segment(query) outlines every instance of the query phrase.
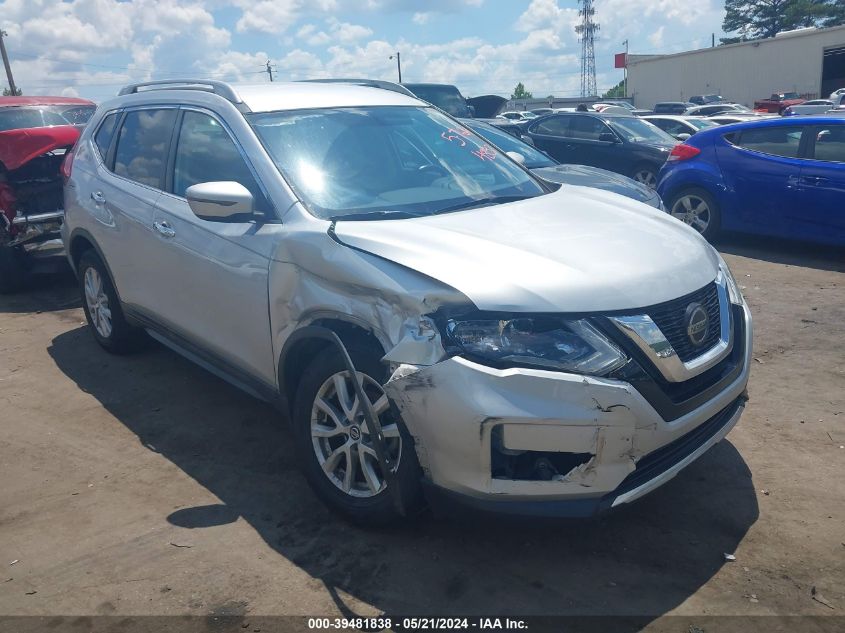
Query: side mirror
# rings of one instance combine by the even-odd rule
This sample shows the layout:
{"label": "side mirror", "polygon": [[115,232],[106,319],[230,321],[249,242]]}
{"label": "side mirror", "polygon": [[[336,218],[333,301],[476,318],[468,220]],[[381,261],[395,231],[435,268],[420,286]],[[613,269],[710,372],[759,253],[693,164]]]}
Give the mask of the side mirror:
{"label": "side mirror", "polygon": [[467,105],[467,108],[469,113],[469,117],[471,118],[475,118],[476,116],[476,111],[475,107],[471,105]]}
{"label": "side mirror", "polygon": [[509,151],[505,153],[513,160],[518,163],[522,165],[525,161],[525,157],[521,153],[512,151]]}
{"label": "side mirror", "polygon": [[610,132],[602,132],[600,135],[598,140],[602,142],[617,143],[619,142],[617,137],[614,133]]}
{"label": "side mirror", "polygon": [[226,221],[238,216],[248,216],[252,214],[254,202],[252,194],[240,183],[229,181],[199,183],[189,187],[186,191],[186,198],[193,213],[201,219],[211,221]]}
{"label": "side mirror", "polygon": [[533,147],[535,144],[532,138],[526,135],[521,135],[520,138],[523,142]]}
{"label": "side mirror", "polygon": [[688,140],[691,136],[691,134],[687,133],[680,133],[676,135],[675,134],[675,138],[680,141],[684,141]]}

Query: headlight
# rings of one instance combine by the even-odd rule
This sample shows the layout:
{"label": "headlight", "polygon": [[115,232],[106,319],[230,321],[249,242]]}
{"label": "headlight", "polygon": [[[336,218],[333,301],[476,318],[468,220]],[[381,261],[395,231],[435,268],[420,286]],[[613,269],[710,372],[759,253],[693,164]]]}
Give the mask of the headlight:
{"label": "headlight", "polygon": [[733,276],[727,264],[719,254],[720,269],[725,278],[728,291],[729,298],[732,304],[739,305],[743,305],[743,297],[738,285]]}
{"label": "headlight", "polygon": [[574,372],[579,374],[604,375],[623,365],[627,360],[626,356],[586,320],[568,320],[552,317],[519,317],[500,320],[449,320],[447,327],[448,340],[468,355],[495,362]]}

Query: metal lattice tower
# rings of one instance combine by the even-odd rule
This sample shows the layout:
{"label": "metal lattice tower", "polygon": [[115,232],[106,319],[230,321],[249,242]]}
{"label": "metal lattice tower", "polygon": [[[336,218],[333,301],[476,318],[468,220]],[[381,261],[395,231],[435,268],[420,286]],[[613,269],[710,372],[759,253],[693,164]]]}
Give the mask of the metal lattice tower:
{"label": "metal lattice tower", "polygon": [[597,89],[594,44],[595,34],[601,26],[593,21],[595,11],[593,7],[593,0],[577,0],[580,6],[579,13],[582,22],[576,26],[575,30],[579,37],[581,44],[581,97],[597,96]]}

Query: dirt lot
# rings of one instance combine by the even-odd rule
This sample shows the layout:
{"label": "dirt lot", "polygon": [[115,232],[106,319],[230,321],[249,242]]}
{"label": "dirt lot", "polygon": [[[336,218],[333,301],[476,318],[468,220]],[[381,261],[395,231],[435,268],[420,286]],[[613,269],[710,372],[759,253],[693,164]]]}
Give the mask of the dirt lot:
{"label": "dirt lot", "polygon": [[[753,309],[756,333],[749,405],[738,427],[725,440],[662,489],[614,515],[587,522],[505,523],[482,517],[460,522],[426,517],[405,529],[367,533],[341,522],[316,501],[297,470],[286,427],[277,413],[159,346],[132,357],[110,357],[98,348],[86,328],[72,278],[49,278],[30,293],[0,300],[0,615],[205,614],[260,615],[283,614],[539,614],[708,615],[779,614],[843,616],[845,602],[845,253],[765,241],[733,240],[720,245]],[[736,562],[725,562],[723,553],[735,553]]]}

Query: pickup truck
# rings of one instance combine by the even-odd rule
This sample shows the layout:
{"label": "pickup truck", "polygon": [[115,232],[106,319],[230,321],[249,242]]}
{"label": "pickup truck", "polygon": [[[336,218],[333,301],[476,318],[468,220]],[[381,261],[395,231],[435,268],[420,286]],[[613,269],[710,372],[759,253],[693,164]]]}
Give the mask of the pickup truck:
{"label": "pickup truck", "polygon": [[790,106],[784,109],[783,116],[804,115],[811,115],[822,114],[836,108],[840,108],[845,106],[845,93],[837,95],[830,99],[822,99],[806,101],[800,105]]}
{"label": "pickup truck", "polygon": [[769,99],[754,101],[754,109],[772,113],[782,114],[783,110],[787,107],[802,104],[805,100],[796,92],[787,92],[783,93],[773,93]]}

